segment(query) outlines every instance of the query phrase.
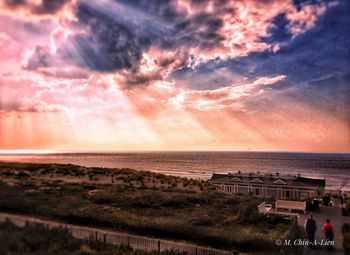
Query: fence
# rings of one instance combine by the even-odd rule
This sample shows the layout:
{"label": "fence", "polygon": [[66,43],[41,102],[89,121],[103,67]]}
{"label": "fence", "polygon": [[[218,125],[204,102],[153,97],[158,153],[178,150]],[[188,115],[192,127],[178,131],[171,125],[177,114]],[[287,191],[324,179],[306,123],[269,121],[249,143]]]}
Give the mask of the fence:
{"label": "fence", "polygon": [[73,237],[85,240],[91,239],[101,241],[109,244],[120,245],[126,245],[136,250],[141,250],[161,252],[171,250],[188,255],[229,255],[242,254],[237,252],[223,250],[200,246],[182,242],[177,242],[168,240],[152,238],[114,231],[108,231],[100,229],[60,223],[58,222],[42,220],[30,217],[4,213],[0,213],[0,221],[4,221],[8,219],[16,225],[20,227],[25,226],[26,222],[33,223],[43,224],[50,228],[57,227],[61,227],[69,229],[71,232]]}

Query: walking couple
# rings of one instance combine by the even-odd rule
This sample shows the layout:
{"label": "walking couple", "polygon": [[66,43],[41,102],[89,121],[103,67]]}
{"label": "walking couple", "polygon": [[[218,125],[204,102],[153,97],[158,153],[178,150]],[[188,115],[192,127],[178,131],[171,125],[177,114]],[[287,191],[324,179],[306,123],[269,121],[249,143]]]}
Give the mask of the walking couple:
{"label": "walking couple", "polygon": [[[315,246],[319,243],[315,240],[315,234],[317,229],[317,225],[315,220],[313,219],[313,215],[310,214],[308,219],[306,220],[305,225],[305,229],[307,234],[308,242],[310,246],[311,247]],[[327,248],[332,249],[334,245],[328,245],[333,243],[334,237],[334,231],[329,219],[326,219],[326,221],[323,226],[322,230],[324,235],[325,240],[320,243],[325,243]]]}

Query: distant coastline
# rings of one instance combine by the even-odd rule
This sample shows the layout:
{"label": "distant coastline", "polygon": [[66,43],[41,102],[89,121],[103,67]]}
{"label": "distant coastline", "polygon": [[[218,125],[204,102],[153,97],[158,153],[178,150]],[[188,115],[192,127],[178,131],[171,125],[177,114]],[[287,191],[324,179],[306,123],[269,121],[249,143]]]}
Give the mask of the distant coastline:
{"label": "distant coastline", "polygon": [[[172,152],[167,151],[157,152],[103,152],[98,153],[88,152],[71,153],[63,152],[58,153],[12,154],[0,154],[0,161],[11,161],[33,163],[55,163],[72,164],[90,167],[129,168],[146,171],[150,171],[175,176],[179,176],[205,180],[209,179],[214,172],[221,173],[235,172],[237,171],[248,172],[277,173],[296,175],[299,173],[306,177],[321,178],[326,179],[326,189],[336,190],[341,184],[343,180],[350,179],[350,154],[346,153],[316,153],[256,152],[252,151],[248,152],[186,152],[182,151]],[[349,190],[349,186],[343,188]]]}
{"label": "distant coastline", "polygon": [[134,154],[141,153],[260,153],[283,154],[341,154],[350,155],[350,151],[291,151],[259,150],[249,150],[251,149],[243,150],[100,150],[96,151],[92,150],[56,150],[34,149],[22,149],[5,150],[0,149],[0,155],[26,155],[49,154],[109,154],[130,153]]}

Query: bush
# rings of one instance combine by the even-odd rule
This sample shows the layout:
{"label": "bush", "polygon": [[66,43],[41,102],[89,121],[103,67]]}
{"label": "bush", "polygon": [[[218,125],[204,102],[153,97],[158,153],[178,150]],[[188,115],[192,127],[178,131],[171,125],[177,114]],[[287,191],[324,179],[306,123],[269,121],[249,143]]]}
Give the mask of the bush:
{"label": "bush", "polygon": [[342,227],[343,242],[343,246],[344,254],[346,255],[350,255],[350,224],[346,223],[344,223]]}
{"label": "bush", "polygon": [[350,201],[347,201],[343,203],[342,211],[342,215],[345,216],[350,216]]}
{"label": "bush", "polygon": [[0,254],[59,254],[61,253],[66,254],[80,249],[80,241],[71,237],[70,233],[67,229],[59,228],[48,229],[44,225],[34,224],[26,224],[25,228],[20,228],[14,225],[9,221],[0,224]]}
{"label": "bush", "polygon": [[259,219],[259,215],[257,209],[258,208],[254,205],[248,205],[239,210],[239,214],[240,222],[243,223],[249,223],[247,224],[257,223],[258,219]]}
{"label": "bush", "polygon": [[[128,246],[114,246],[91,240],[84,241],[73,238],[67,229],[59,228],[48,228],[43,225],[37,224],[27,224],[21,229],[8,220],[0,224],[0,254],[9,255],[79,255],[89,254],[110,255],[154,255],[159,253],[154,252],[150,252],[138,250],[134,251]],[[161,252],[160,255],[178,255],[185,254],[173,250]]]}
{"label": "bush", "polygon": [[204,216],[197,218],[193,220],[192,219],[192,224],[195,226],[211,226],[215,223],[213,223],[213,219],[207,215],[204,215]]}

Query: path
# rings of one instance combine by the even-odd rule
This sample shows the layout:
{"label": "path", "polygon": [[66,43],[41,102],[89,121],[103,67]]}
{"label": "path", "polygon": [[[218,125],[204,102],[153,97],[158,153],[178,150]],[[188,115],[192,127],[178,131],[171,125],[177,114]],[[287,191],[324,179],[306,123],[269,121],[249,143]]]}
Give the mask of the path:
{"label": "path", "polygon": [[161,252],[169,250],[174,250],[180,252],[184,252],[189,255],[229,255],[238,254],[243,255],[243,253],[223,250],[200,246],[193,244],[156,238],[152,238],[126,233],[114,231],[109,231],[101,229],[80,226],[45,220],[41,220],[37,218],[0,212],[0,222],[6,220],[7,218],[16,225],[22,227],[27,223],[25,222],[44,224],[51,228],[54,227],[63,227],[69,229],[71,232],[73,237],[84,240],[93,239],[107,243],[117,245],[127,245],[136,250],[156,251]]}
{"label": "path", "polygon": [[[330,219],[331,223],[333,227],[335,238],[335,249],[331,251],[327,251],[324,247],[319,247],[315,249],[306,248],[304,254],[310,255],[317,254],[343,254],[342,249],[342,237],[341,228],[344,223],[350,223],[350,217],[346,217],[341,215],[340,203],[339,199],[334,199],[334,207],[321,207],[319,212],[313,212],[313,217],[316,221],[317,225],[317,229],[315,237],[317,241],[324,239],[323,233],[322,232],[322,228],[327,218]],[[302,226],[304,226],[305,221],[309,215],[300,215],[298,223]]]}

